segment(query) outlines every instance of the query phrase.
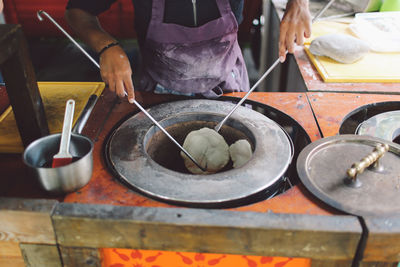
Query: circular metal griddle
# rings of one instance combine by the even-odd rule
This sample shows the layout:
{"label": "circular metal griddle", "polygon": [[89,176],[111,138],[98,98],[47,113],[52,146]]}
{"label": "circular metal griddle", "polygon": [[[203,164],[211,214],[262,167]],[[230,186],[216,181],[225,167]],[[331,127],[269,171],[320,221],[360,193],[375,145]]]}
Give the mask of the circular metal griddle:
{"label": "circular metal griddle", "polygon": [[355,134],[361,135],[365,135],[372,136],[384,139],[389,141],[393,141],[393,140],[400,135],[400,110],[395,110],[397,111],[392,111],[381,113],[370,118],[361,123],[357,129]]}
{"label": "circular metal griddle", "polygon": [[[161,133],[142,112],[136,114],[125,121],[114,131],[107,142],[106,155],[109,164],[117,175],[125,182],[134,188],[147,195],[164,201],[193,206],[208,206],[217,207],[225,203],[246,198],[272,186],[280,180],[289,166],[292,157],[291,144],[289,138],[278,124],[257,112],[240,106],[219,132],[224,136],[223,131],[228,132],[232,130],[239,131],[249,140],[253,147],[253,155],[251,160],[241,168],[227,170],[219,173],[207,175],[197,175],[185,173],[167,168],[156,162],[153,158],[157,157],[157,151],[168,157],[168,153],[172,153],[169,148],[158,147],[155,152],[150,144]],[[231,103],[211,100],[187,100],[167,103],[153,107],[147,110],[172,136],[176,137],[175,128],[185,128],[185,124],[191,122],[201,122],[211,127],[215,125],[235,106]]]}
{"label": "circular metal griddle", "polygon": [[355,134],[360,124],[369,119],[379,114],[396,110],[400,110],[400,101],[387,101],[385,102],[378,102],[364,105],[355,109],[345,116],[340,126],[339,133],[342,134]]}
{"label": "circular metal griddle", "polygon": [[[320,139],[310,144],[302,150],[297,161],[297,168],[300,178],[303,183],[313,194],[326,203],[333,207],[348,213],[361,216],[384,215],[400,214],[400,145],[376,137],[352,135],[339,135]],[[369,168],[357,175],[357,179],[361,182],[359,187],[349,185],[346,181],[348,180],[346,172],[354,163],[369,155],[377,144],[389,144],[389,150],[379,159],[379,163],[380,168]]]}

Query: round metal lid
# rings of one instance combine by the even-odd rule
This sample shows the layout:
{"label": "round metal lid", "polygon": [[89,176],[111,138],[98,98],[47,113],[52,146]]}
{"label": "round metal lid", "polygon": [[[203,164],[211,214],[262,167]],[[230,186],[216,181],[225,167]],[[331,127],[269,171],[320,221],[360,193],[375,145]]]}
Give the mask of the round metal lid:
{"label": "round metal lid", "polygon": [[386,140],[393,141],[396,137],[400,135],[400,109],[395,111],[385,112],[374,116],[363,122],[358,126],[356,130],[356,134],[361,135],[366,135],[381,138]]}
{"label": "round metal lid", "polygon": [[[363,216],[379,215],[400,214],[400,145],[376,137],[352,135],[339,135],[321,139],[314,142],[305,147],[300,154],[297,161],[297,168],[299,176],[304,185],[317,197],[321,200],[335,208],[351,214]],[[379,160],[378,166],[374,168],[366,168],[363,172],[358,174],[356,180],[350,179],[347,174],[347,170],[355,163],[364,158],[364,163],[377,156],[377,152],[371,155],[375,147],[381,144],[387,144],[389,151],[384,154]]]}
{"label": "round metal lid", "polygon": [[[159,131],[142,112],[138,113],[125,121],[113,132],[108,141],[106,149],[106,154],[109,164],[121,179],[138,190],[155,198],[175,203],[180,203],[186,205],[197,204],[197,206],[212,204],[219,204],[245,198],[261,191],[273,185],[282,178],[291,161],[291,145],[288,137],[279,125],[265,116],[249,108],[239,107],[225,125],[248,132],[254,137],[254,149],[252,159],[243,167],[209,175],[197,175],[178,172],[165,168],[153,160],[146,151],[145,142],[152,131]],[[231,103],[211,100],[187,100],[167,103],[152,107],[147,111],[166,129],[174,123],[184,123],[186,118],[193,118],[193,120],[201,120],[210,115],[210,119],[218,123],[235,105]]]}

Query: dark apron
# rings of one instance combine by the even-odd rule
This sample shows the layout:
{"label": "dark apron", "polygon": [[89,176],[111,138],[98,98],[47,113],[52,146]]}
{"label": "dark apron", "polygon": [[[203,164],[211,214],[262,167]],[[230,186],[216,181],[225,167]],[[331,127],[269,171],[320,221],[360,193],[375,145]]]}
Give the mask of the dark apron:
{"label": "dark apron", "polygon": [[249,91],[248,75],[241,51],[237,39],[238,24],[230,6],[229,0],[216,0],[221,17],[196,28],[187,27],[175,24],[163,23],[165,0],[152,0],[152,15],[142,51],[143,61],[143,71],[139,90],[153,91],[157,85],[182,94],[201,94],[206,97],[215,98],[226,92]]}

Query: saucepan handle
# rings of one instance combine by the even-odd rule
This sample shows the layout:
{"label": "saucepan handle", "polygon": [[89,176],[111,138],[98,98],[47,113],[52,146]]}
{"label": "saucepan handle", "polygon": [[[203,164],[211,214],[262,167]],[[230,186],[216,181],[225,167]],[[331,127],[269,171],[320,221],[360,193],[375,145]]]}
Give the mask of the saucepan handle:
{"label": "saucepan handle", "polygon": [[74,126],[72,130],[72,132],[77,134],[81,134],[86,123],[94,107],[97,102],[98,98],[98,96],[94,94],[92,94],[89,98],[83,110]]}

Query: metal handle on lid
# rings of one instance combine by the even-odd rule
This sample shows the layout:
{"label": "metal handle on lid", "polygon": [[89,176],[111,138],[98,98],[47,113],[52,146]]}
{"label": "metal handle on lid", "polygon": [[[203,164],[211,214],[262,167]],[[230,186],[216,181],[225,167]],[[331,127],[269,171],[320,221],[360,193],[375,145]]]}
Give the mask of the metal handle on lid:
{"label": "metal handle on lid", "polygon": [[372,165],[372,167],[380,171],[382,171],[382,167],[379,163],[379,159],[388,151],[389,151],[389,145],[387,144],[378,144],[371,153],[362,159],[358,162],[354,163],[346,172],[348,177],[345,178],[345,183],[351,187],[360,187],[362,183],[358,178],[357,180],[357,175],[362,173],[364,170]]}

